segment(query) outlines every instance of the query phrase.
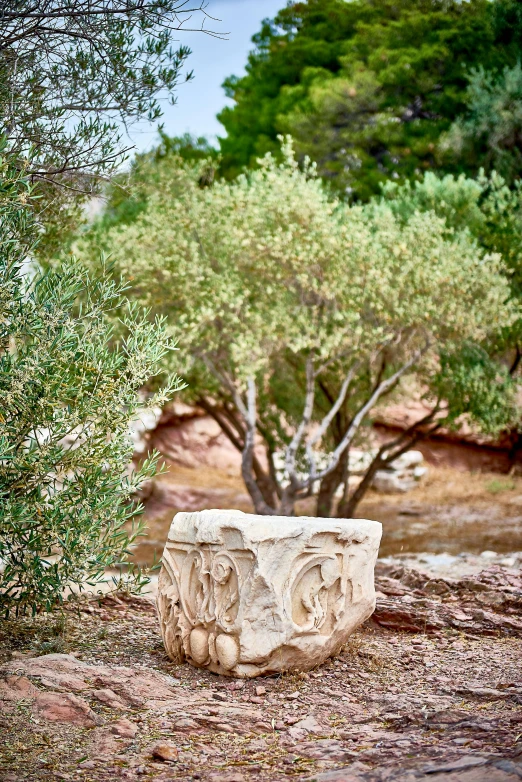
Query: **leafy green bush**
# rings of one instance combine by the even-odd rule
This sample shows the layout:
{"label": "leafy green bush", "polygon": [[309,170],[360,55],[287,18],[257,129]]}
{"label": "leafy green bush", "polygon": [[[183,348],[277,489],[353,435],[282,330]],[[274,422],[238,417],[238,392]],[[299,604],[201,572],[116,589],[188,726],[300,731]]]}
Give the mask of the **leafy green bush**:
{"label": "leafy green bush", "polygon": [[[32,274],[28,263],[38,231],[31,218],[29,184],[4,160],[0,162],[0,606],[4,611],[49,609],[63,598],[64,588],[97,583],[106,568],[120,565],[131,543],[142,530],[133,496],[140,483],[154,471],[154,459],[132,475],[127,471],[133,452],[128,425],[139,404],[138,391],[156,371],[171,347],[161,319],[151,322],[134,305],[126,309],[117,332],[108,317],[117,309],[125,311],[124,287],[106,275],[94,277],[72,260],[49,272]],[[152,403],[162,403],[179,383],[174,378]]]}

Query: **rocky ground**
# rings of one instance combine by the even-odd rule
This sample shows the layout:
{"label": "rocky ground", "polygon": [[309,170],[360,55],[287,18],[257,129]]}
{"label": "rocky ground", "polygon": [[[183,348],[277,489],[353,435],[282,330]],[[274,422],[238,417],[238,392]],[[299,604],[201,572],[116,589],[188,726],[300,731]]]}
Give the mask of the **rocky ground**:
{"label": "rocky ground", "polygon": [[522,779],[522,585],[520,571],[495,565],[478,574],[450,580],[388,561],[377,565],[378,604],[373,618],[354,634],[340,655],[311,673],[246,681],[230,680],[184,665],[174,665],[165,656],[151,599],[115,596],[89,601],[60,615],[0,623],[0,779],[4,782],[62,780],[101,782],[112,780],[208,780],[212,782],[277,781],[291,779],[324,782],[385,782],[389,780],[448,782],[512,782]]}

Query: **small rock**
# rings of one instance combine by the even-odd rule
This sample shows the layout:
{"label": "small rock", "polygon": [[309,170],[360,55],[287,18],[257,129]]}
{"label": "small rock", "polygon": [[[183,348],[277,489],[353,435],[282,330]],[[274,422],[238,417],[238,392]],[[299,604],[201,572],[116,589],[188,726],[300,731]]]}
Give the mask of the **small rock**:
{"label": "small rock", "polygon": [[127,706],[121,698],[112,690],[108,688],[103,689],[94,690],[91,695],[101,703],[115,709],[127,710]]}
{"label": "small rock", "polygon": [[229,733],[235,733],[234,729],[230,724],[226,723],[217,723],[216,725],[216,729]]}
{"label": "small rock", "polygon": [[40,692],[31,682],[28,678],[24,676],[10,675],[5,678],[5,683],[0,682],[1,688],[3,691],[3,697],[7,697],[8,700],[17,700],[23,697],[28,698],[37,696]]}
{"label": "small rock", "polygon": [[175,722],[172,726],[171,726],[173,730],[182,732],[186,731],[190,731],[198,728],[200,726],[194,720],[187,718],[183,718]]}
{"label": "small rock", "polygon": [[264,704],[264,699],[260,697],[256,696],[252,696],[249,698],[249,702],[256,704]]}
{"label": "small rock", "polygon": [[454,771],[459,771],[476,766],[484,765],[487,761],[484,757],[473,755],[468,755],[451,762],[425,766],[423,770],[427,774],[431,774],[448,773]]}
{"label": "small rock", "polygon": [[224,694],[216,692],[212,694],[212,698],[215,700],[222,702],[227,702],[227,698]]}
{"label": "small rock", "polygon": [[249,746],[249,751],[254,752],[265,750],[267,747],[267,742],[263,739],[256,739],[258,740],[251,741],[248,746]]}
{"label": "small rock", "polygon": [[153,758],[163,761],[172,762],[177,761],[178,757],[178,750],[172,742],[164,741],[156,743],[152,748],[151,751]]}
{"label": "small rock", "polygon": [[244,782],[245,777],[239,772],[231,771],[233,772],[217,773],[212,774],[209,778],[213,782]]}
{"label": "small rock", "polygon": [[112,724],[111,728],[111,732],[119,736],[126,738],[134,738],[138,732],[138,728],[136,724],[125,718],[121,718]]}
{"label": "small rock", "polygon": [[296,728],[306,731],[307,733],[311,733],[318,734],[326,732],[324,727],[320,725],[317,721],[313,716],[310,716],[297,722],[295,725]]}
{"label": "small rock", "polygon": [[265,695],[267,691],[265,686],[258,686],[255,688],[256,694],[257,696],[261,696]]}
{"label": "small rock", "polygon": [[297,700],[300,696],[300,692],[298,691],[296,691],[292,693],[286,695],[286,699],[289,700]]}
{"label": "small rock", "polygon": [[294,726],[294,727],[289,728],[288,733],[289,737],[294,741],[301,741],[308,735],[307,731]]}
{"label": "small rock", "polygon": [[415,476],[410,472],[397,473],[385,470],[379,470],[375,475],[372,484],[372,488],[379,493],[403,493],[415,488],[416,484]]}
{"label": "small rock", "polygon": [[36,699],[36,708],[39,715],[50,721],[69,723],[90,727],[103,724],[102,718],[90,709],[86,701],[72,694],[68,693],[41,692]]}
{"label": "small rock", "polygon": [[243,681],[235,681],[226,686],[228,687],[227,688],[232,691],[242,690],[245,686],[245,682]]}

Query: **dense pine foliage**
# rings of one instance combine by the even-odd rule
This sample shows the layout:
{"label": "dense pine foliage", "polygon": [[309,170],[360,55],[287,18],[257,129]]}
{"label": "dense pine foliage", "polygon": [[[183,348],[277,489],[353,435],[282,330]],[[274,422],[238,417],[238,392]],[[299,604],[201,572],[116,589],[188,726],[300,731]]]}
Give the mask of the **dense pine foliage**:
{"label": "dense pine foliage", "polygon": [[[362,199],[379,192],[380,185],[389,178],[405,180],[435,168],[476,173],[483,162],[484,127],[477,115],[489,111],[484,99],[477,97],[477,92],[488,93],[496,108],[488,117],[492,124],[510,95],[520,104],[520,89],[503,69],[515,67],[522,54],[520,5],[512,0],[471,0],[467,3],[426,0],[313,0],[291,3],[271,21],[267,20],[254,40],[256,47],[249,57],[246,76],[229,78],[224,85],[235,106],[224,108],[219,117],[227,133],[221,140],[224,172],[230,177],[268,151],[276,152],[278,132],[292,133],[299,155],[307,154],[319,164],[319,171],[341,191]],[[519,107],[498,144],[492,141],[491,163],[495,166],[499,149],[508,151],[510,175],[520,171],[519,155],[514,154],[510,131],[515,124],[519,135]],[[463,155],[455,155],[455,145],[447,144],[452,154],[446,154],[441,140],[461,114],[460,135]],[[506,96],[496,101],[497,91]]]}

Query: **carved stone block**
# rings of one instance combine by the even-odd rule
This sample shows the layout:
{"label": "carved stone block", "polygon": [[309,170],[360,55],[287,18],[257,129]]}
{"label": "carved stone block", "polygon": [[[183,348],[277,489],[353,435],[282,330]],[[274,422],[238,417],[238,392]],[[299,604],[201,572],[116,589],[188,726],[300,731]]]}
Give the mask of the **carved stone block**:
{"label": "carved stone block", "polygon": [[338,651],[353,630],[372,614],[375,606],[374,568],[381,536],[381,524],[374,521],[248,515],[238,511],[204,511],[192,513],[178,513],[173,520],[164,552],[157,601],[164,644],[170,657],[179,662],[186,660],[192,664],[228,676],[253,677],[279,671],[308,670]]}

